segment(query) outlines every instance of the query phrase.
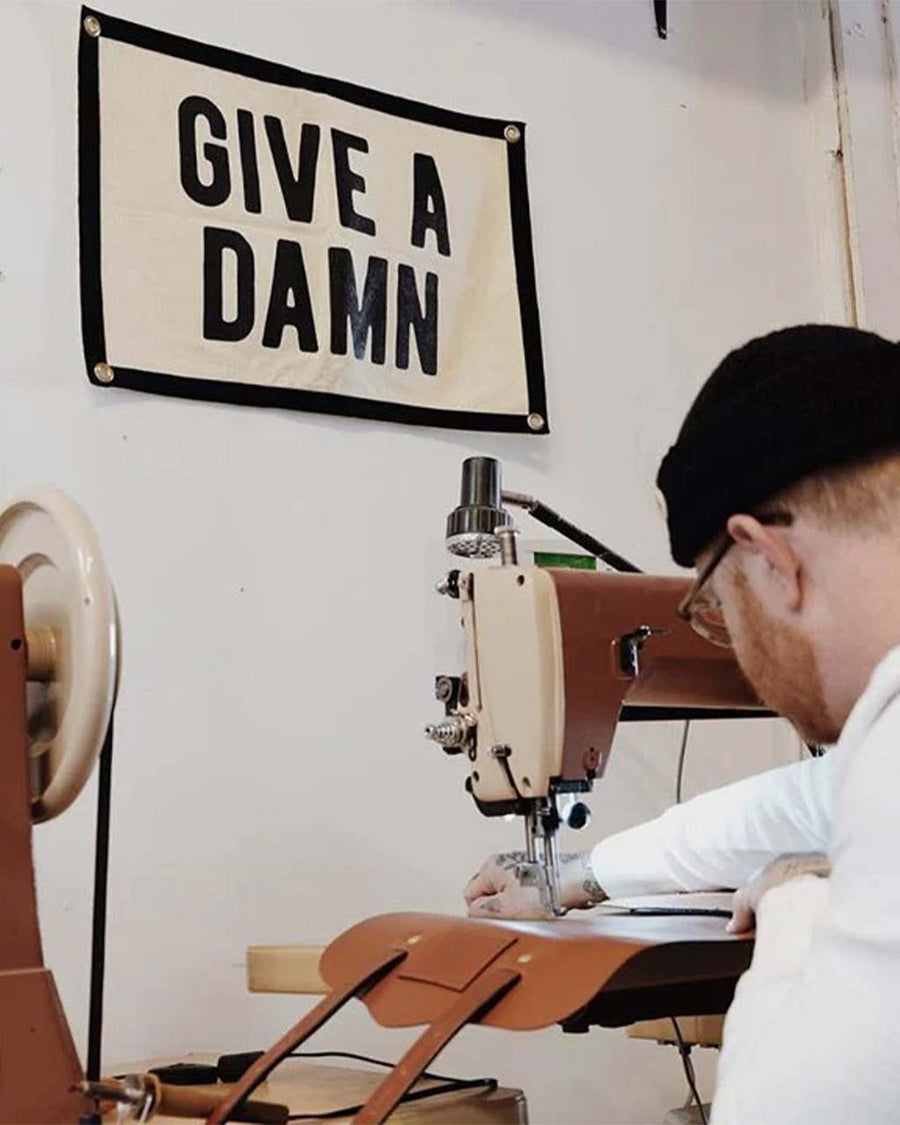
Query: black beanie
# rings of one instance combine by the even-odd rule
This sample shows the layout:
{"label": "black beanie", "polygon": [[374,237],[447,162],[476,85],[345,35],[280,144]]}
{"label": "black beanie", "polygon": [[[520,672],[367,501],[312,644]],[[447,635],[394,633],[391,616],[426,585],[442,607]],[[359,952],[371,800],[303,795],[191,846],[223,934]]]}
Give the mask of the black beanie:
{"label": "black beanie", "polygon": [[894,448],[900,449],[900,346],[872,333],[839,326],[809,325],[781,330],[753,340],[728,355],[709,378],[687,414],[676,441],[661,463],[656,481],[665,498],[672,556],[679,565],[692,566],[698,554],[721,532],[732,513],[750,512],[775,494],[808,474]]}

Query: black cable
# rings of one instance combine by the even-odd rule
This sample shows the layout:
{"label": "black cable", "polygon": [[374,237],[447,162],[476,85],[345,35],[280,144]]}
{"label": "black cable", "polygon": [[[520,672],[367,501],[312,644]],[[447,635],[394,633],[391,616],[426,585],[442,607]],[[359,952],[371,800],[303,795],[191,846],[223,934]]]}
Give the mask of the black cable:
{"label": "black cable", "polygon": [[631,573],[643,573],[636,565],[614,552],[592,536],[579,528],[540,501],[535,499],[534,504],[525,508],[533,518],[563,535],[595,556],[615,571]]}
{"label": "black cable", "polygon": [[[496,1079],[473,1079],[471,1080],[451,1080],[442,1085],[408,1093],[400,1100],[399,1104],[423,1100],[443,1094],[457,1092],[461,1090],[481,1088],[491,1092],[497,1089],[498,1083]],[[288,1121],[317,1121],[343,1118],[353,1116],[363,1109],[363,1103],[318,1114],[298,1114],[288,1116]]]}
{"label": "black cable", "polygon": [[[365,1063],[391,1070],[395,1064],[389,1061],[376,1058],[352,1052],[330,1050],[332,1051],[294,1052],[287,1057],[296,1058],[341,1058]],[[453,1083],[463,1081],[468,1081],[445,1075],[441,1075],[428,1071],[423,1071],[420,1077],[434,1080]]]}
{"label": "black cable", "polygon": [[672,1017],[671,1020],[678,1044],[678,1049],[687,1082],[701,1118],[702,1125],[708,1125],[708,1119],[696,1083],[696,1078],[692,1062],[690,1058],[690,1049],[685,1042],[676,1018]]}
{"label": "black cable", "polygon": [[666,40],[668,35],[667,18],[667,0],[653,0],[654,13],[657,35],[661,40]]}
{"label": "black cable", "polygon": [[[497,1090],[498,1081],[492,1078],[460,1079],[424,1070],[418,1078],[439,1082],[443,1085],[408,1093],[401,1102],[415,1101],[445,1093],[469,1089],[484,1088],[490,1091]],[[293,1051],[286,1058],[308,1059],[341,1058],[392,1070],[395,1064],[389,1061],[349,1051],[330,1050],[326,1051]],[[217,1067],[221,1081],[235,1081],[263,1054],[257,1051],[219,1057]],[[355,1115],[364,1107],[360,1104],[317,1114],[300,1114],[291,1116],[287,1120],[322,1120],[337,1119]]]}
{"label": "black cable", "polygon": [[96,1081],[100,1080],[102,1039],[108,885],[109,840],[111,798],[111,776],[113,745],[113,718],[111,714],[100,757],[99,766],[94,881],[88,1041],[86,1069],[86,1080]]}
{"label": "black cable", "polygon": [[676,780],[676,794],[675,792],[676,803],[681,803],[682,799],[683,778],[687,743],[690,730],[690,720],[685,720],[680,748],[678,762]]}
{"label": "black cable", "polygon": [[509,747],[496,747],[494,756],[500,763],[509,784],[519,801],[525,800],[518,787],[509,762],[509,758],[511,751]]}

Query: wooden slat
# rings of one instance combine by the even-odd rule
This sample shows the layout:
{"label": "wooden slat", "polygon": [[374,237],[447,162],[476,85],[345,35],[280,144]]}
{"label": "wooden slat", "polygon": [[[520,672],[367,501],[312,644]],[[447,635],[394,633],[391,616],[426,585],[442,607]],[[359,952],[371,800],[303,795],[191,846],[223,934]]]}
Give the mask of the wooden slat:
{"label": "wooden slat", "polygon": [[[678,1016],[678,1025],[686,1044],[704,1047],[721,1047],[724,1015],[707,1015],[705,1016]],[[632,1038],[653,1040],[658,1042],[675,1043],[677,1039],[670,1019],[657,1019],[638,1022],[628,1028],[628,1036]]]}
{"label": "wooden slat", "polygon": [[247,982],[249,991],[261,993],[283,993],[313,995],[326,995],[331,991],[319,972],[319,963],[325,947],[309,945],[284,945],[280,946],[250,946],[247,951]]}

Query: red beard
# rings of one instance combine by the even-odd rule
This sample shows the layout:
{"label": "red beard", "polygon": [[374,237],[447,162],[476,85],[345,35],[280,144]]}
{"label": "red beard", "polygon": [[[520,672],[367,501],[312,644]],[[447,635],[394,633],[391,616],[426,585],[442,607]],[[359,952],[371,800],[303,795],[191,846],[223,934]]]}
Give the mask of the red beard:
{"label": "red beard", "polygon": [[829,713],[813,648],[808,638],[798,630],[769,616],[750,587],[744,574],[737,571],[735,582],[739,620],[732,636],[736,658],[742,670],[764,704],[790,721],[806,742],[822,745],[836,742],[840,732]]}

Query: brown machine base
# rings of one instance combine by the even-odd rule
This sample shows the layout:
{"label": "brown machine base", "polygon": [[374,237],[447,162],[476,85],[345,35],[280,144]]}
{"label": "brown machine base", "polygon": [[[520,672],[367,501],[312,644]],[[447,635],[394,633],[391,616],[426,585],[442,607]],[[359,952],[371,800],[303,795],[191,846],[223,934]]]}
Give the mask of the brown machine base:
{"label": "brown machine base", "polygon": [[0,925],[0,1125],[72,1125],[88,1107],[80,1096],[69,1094],[70,1087],[83,1076],[51,973],[43,965],[34,886],[31,840],[31,800],[27,756],[25,637],[20,574],[14,567],[0,565],[0,902],[4,916]]}
{"label": "brown machine base", "polygon": [[89,1108],[80,1095],[69,1093],[70,1087],[82,1078],[80,1065],[66,1023],[51,973],[42,968],[0,972],[0,1124],[5,1125],[20,1125],[39,1122],[43,1125],[72,1125]]}

